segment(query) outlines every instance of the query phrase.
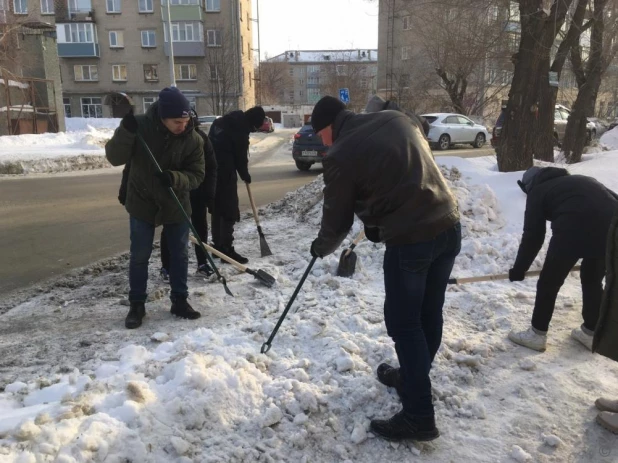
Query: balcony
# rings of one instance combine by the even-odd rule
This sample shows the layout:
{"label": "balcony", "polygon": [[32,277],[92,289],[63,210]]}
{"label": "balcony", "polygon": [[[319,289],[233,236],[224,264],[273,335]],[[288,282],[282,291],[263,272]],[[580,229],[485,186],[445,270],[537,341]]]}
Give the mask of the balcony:
{"label": "balcony", "polygon": [[100,53],[99,44],[95,43],[57,43],[58,51],[58,56],[64,58],[98,57],[100,57]]}
{"label": "balcony", "polygon": [[[173,42],[173,49],[175,57],[205,57],[205,44],[203,41],[187,42],[179,42]],[[169,42],[165,42],[164,47],[166,56],[170,57],[169,48]]]}
{"label": "balcony", "polygon": [[[202,21],[202,10],[200,4],[196,5],[171,5],[170,14],[172,22],[181,21]],[[161,9],[162,13],[162,18],[167,22],[167,5],[166,7],[167,0],[162,0],[162,5]]]}

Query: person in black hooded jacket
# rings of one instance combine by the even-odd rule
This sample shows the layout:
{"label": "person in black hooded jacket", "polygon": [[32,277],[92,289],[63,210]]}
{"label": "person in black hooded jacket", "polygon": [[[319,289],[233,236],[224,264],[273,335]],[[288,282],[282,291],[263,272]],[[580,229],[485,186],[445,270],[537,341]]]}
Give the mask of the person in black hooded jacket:
{"label": "person in black hooded jacket", "polygon": [[233,240],[234,224],[240,220],[239,201],[237,189],[238,175],[247,184],[251,184],[251,178],[248,169],[249,134],[256,131],[263,123],[266,116],[262,107],[256,106],[244,112],[239,110],[229,113],[213,122],[208,135],[213,145],[218,165],[217,182],[214,205],[212,213],[212,236],[215,248],[235,260],[243,264],[248,262],[247,258],[237,253],[233,246]]}
{"label": "person in black hooded jacket", "polygon": [[510,281],[523,281],[528,270],[536,257],[544,242],[546,231],[546,220],[551,222],[552,236],[542,270],[537,285],[537,291],[531,326],[525,331],[509,333],[509,339],[518,344],[541,352],[546,350],[547,333],[558,293],[566,278],[578,260],[582,258],[581,269],[581,279],[583,298],[582,314],[584,321],[581,327],[573,330],[571,336],[591,350],[594,331],[597,323],[603,291],[602,281],[605,274],[606,239],[613,214],[618,204],[618,196],[595,179],[581,175],[570,175],[566,169],[551,167],[531,167],[524,174],[519,186],[527,195],[523,234],[515,263],[509,273]]}

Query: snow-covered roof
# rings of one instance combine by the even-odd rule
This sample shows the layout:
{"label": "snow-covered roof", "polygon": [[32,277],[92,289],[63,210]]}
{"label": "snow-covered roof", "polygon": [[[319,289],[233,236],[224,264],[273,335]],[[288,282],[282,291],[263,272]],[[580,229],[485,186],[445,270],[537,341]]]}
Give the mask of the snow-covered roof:
{"label": "snow-covered roof", "polygon": [[310,63],[333,62],[341,61],[350,62],[377,62],[377,49],[346,49],[342,50],[288,50],[265,61],[270,62],[297,62]]}
{"label": "snow-covered roof", "polygon": [[[14,87],[16,87],[24,89],[28,89],[29,87],[29,85],[27,84],[12,80],[9,80],[9,86]],[[5,85],[5,80],[1,78],[0,79],[0,85]]]}

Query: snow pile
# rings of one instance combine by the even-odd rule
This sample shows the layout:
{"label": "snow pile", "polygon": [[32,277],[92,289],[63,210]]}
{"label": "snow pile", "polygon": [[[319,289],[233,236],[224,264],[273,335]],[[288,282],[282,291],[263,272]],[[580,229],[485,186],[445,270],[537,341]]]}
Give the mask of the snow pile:
{"label": "snow pile", "polygon": [[[369,420],[390,416],[401,408],[396,393],[376,382],[375,369],[382,362],[396,363],[396,355],[383,323],[382,246],[365,241],[356,248],[359,259],[353,278],[335,277],[340,251],[317,262],[267,354],[259,353],[308,264],[310,241],[315,237],[321,214],[321,178],[261,210],[263,227],[275,256],[260,260],[254,223],[245,220],[238,226],[236,247],[250,255],[250,266],[263,269],[278,278],[272,290],[259,285],[252,277],[222,266],[235,298],[226,297],[217,281],[190,280],[191,302],[205,315],[196,322],[173,320],[169,314],[168,287],[153,277],[144,327],[130,332],[121,326],[127,308],[118,302],[126,293],[126,256],[86,269],[79,277],[62,279],[55,287],[39,292],[0,317],[11,336],[3,336],[11,380],[0,394],[0,461],[135,461],[146,462],[361,461],[481,461],[608,461],[618,453],[618,443],[595,423],[591,406],[598,395],[617,395],[618,369],[615,363],[590,353],[569,338],[570,329],[581,324],[579,279],[570,276],[558,298],[546,353],[540,354],[512,344],[505,338],[510,329],[529,324],[537,280],[518,283],[490,282],[449,287],[446,297],[444,339],[431,372],[440,439],[429,444],[390,444],[369,433]],[[525,197],[515,182],[522,173],[499,174],[490,158],[467,160],[440,157],[443,170],[460,202],[464,242],[452,275],[465,276],[507,271],[515,256],[521,231]],[[618,164],[610,158],[583,164],[579,168],[595,175],[618,172]],[[35,313],[41,339],[31,333]],[[153,256],[150,275],[156,275],[158,256]],[[355,222],[350,239],[361,229]]]}
{"label": "snow pile", "polygon": [[87,131],[91,128],[96,129],[106,129],[115,130],[119,125],[122,119],[118,118],[94,118],[73,117],[65,119],[66,131],[68,132]]}
{"label": "snow pile", "polygon": [[618,150],[618,127],[608,131],[602,135],[600,139],[600,143],[606,147],[611,150]]}

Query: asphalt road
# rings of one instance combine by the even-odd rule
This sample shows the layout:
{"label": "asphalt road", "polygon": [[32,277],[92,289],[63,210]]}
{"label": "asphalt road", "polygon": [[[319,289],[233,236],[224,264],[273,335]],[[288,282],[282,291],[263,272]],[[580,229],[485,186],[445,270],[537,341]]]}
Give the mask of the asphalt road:
{"label": "asphalt road", "polygon": [[[0,296],[16,290],[127,250],[129,241],[128,217],[126,212],[116,199],[121,176],[121,169],[116,168],[80,173],[48,175],[0,179]],[[274,148],[271,152],[261,153],[250,169],[253,181],[252,190],[258,206],[264,205],[281,198],[287,193],[309,182],[323,171],[314,166],[309,172],[301,172],[296,169],[291,159],[282,157],[280,148]],[[461,147],[443,152],[436,152],[437,157],[441,155],[472,157],[490,154],[494,152],[489,148],[477,150]],[[240,183],[239,196],[241,200],[241,209],[248,210],[249,206],[244,184]],[[284,159],[284,162],[268,162],[274,159]]]}

